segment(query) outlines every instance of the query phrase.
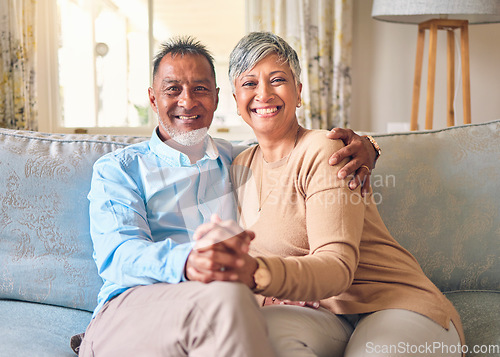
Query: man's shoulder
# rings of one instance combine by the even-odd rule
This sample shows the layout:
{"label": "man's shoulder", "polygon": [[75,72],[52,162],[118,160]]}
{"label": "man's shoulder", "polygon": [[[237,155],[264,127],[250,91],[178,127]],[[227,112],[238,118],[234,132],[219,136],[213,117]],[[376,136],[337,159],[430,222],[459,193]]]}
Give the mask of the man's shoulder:
{"label": "man's shoulder", "polygon": [[227,140],[219,138],[215,138],[211,137],[218,149],[227,150],[231,150],[232,146],[233,146],[232,143]]}
{"label": "man's shoulder", "polygon": [[115,150],[104,155],[96,161],[96,165],[100,164],[100,163],[113,161],[125,164],[138,158],[148,154],[150,150],[149,145],[149,140],[143,142],[132,144],[122,148]]}
{"label": "man's shoulder", "polygon": [[231,163],[234,155],[233,154],[234,148],[232,143],[224,139],[216,138],[212,138],[213,141],[220,155],[229,163]]}

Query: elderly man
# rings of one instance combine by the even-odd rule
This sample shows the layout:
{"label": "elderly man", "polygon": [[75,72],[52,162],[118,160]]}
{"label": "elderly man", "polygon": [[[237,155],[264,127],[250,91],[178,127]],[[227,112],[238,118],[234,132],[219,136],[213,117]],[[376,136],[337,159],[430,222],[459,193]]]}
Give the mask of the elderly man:
{"label": "elderly man", "polygon": [[[206,135],[219,101],[212,57],[204,46],[190,38],[177,38],[165,44],[154,60],[153,84],[149,91],[151,107],[157,113],[159,124],[149,141],[133,145],[104,156],[95,163],[89,196],[90,204],[91,234],[94,246],[94,258],[104,283],[98,297],[98,305],[80,348],[80,356],[273,356],[274,352],[267,338],[266,326],[251,290],[232,272],[243,264],[241,256],[247,253],[254,233],[241,230],[229,221],[235,219],[235,208],[228,170],[233,158],[241,151],[224,140],[214,139]],[[338,129],[331,137],[341,138],[350,145],[333,155],[331,160],[338,161],[347,156],[354,156],[341,175],[358,171],[358,184],[370,175],[359,167],[373,167],[376,154],[369,141],[347,130]],[[228,238],[224,240],[197,239],[195,229],[211,219]],[[202,272],[210,284],[190,280],[186,267]]]}

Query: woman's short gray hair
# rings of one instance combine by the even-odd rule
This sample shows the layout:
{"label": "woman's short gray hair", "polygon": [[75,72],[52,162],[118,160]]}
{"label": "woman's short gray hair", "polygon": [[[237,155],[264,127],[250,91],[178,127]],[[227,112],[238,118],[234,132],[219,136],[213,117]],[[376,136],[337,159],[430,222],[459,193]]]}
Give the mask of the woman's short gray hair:
{"label": "woman's short gray hair", "polygon": [[235,87],[235,80],[246,71],[251,69],[260,61],[270,54],[277,54],[280,59],[284,63],[288,63],[290,67],[295,80],[296,84],[300,84],[300,76],[301,70],[299,60],[296,51],[282,38],[270,32],[252,32],[242,38],[231,52],[230,56],[228,73],[232,88],[234,93]]}

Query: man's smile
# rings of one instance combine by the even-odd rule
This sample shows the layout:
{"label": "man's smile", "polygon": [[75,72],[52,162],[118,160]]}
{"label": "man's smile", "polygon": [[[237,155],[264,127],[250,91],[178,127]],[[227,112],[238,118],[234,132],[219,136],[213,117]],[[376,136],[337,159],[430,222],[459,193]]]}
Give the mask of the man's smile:
{"label": "man's smile", "polygon": [[184,115],[177,115],[179,116],[174,116],[178,119],[183,120],[181,121],[186,121],[188,122],[196,120],[199,116],[199,115],[186,116]]}

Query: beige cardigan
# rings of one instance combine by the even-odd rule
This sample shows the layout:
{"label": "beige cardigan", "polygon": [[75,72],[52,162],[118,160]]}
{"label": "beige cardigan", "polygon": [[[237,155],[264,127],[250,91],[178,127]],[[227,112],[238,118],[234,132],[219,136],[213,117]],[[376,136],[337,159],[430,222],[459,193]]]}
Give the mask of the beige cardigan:
{"label": "beige cardigan", "polygon": [[256,237],[251,246],[251,255],[263,258],[271,274],[271,283],[262,291],[262,295],[301,301],[321,300],[321,305],[336,314],[358,314],[393,308],[406,309],[425,315],[448,330],[450,318],[464,341],[459,315],[449,301],[424,274],[414,257],[394,240],[382,221],[371,193],[365,198],[361,197],[359,188],[352,192],[347,186],[348,180],[339,180],[336,175],[341,165],[329,166],[328,157],[343,146],[343,142],[327,139],[325,131],[312,131],[301,128],[296,145],[290,156],[274,163],[265,163],[259,146],[247,149],[234,160],[231,172],[238,199],[239,221],[242,226],[255,232]]}

